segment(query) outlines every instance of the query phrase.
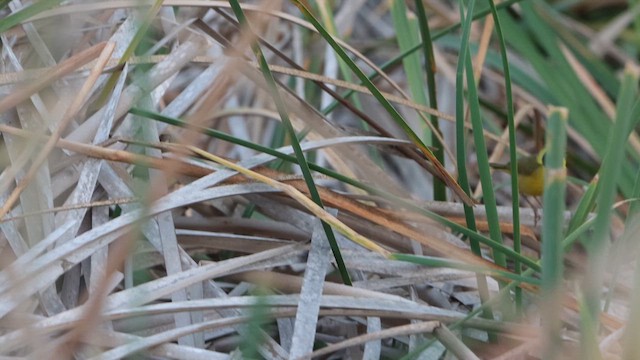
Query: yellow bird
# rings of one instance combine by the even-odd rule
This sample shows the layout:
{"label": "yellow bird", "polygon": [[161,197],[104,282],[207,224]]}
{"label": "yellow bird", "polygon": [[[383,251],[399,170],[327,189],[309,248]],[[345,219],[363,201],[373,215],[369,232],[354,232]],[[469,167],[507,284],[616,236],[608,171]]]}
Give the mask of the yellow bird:
{"label": "yellow bird", "polygon": [[[517,162],[517,168],[519,183],[519,192],[527,196],[539,196],[543,194],[544,186],[544,171],[543,160],[545,152],[544,149],[537,154],[520,158]],[[510,163],[503,164],[491,163],[490,166],[497,170],[510,173]]]}

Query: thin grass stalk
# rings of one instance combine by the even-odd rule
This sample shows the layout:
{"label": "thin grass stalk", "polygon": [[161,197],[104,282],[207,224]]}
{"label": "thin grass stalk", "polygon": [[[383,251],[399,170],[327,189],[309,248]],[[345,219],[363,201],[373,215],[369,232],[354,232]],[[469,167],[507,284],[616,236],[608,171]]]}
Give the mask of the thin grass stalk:
{"label": "thin grass stalk", "polygon": [[[274,77],[258,43],[253,43],[252,48],[257,59],[273,98],[285,129],[290,138],[293,149],[297,160],[313,201],[322,208],[324,207],[311,173],[310,169],[298,140],[296,132],[289,118],[288,111],[281,97]],[[347,285],[351,285],[352,283],[340,251],[337,241],[329,224],[322,222],[325,233],[329,242],[339,271],[343,282]],[[230,0],[229,2],[241,26],[250,31],[249,24],[239,3],[237,0]]]}
{"label": "thin grass stalk", "polygon": [[[330,11],[331,3],[329,2],[322,2],[318,5],[320,6],[324,5],[324,9],[320,9],[321,16],[328,31],[334,36],[339,37],[340,35],[338,31],[332,11]],[[352,83],[353,81],[353,76],[347,64],[338,56],[336,56],[341,74],[346,81]],[[358,110],[362,110],[362,106],[359,97],[355,97],[352,101]],[[368,128],[366,123],[362,125],[364,125],[366,130]],[[323,114],[328,115],[328,113],[323,112]]]}
{"label": "thin grass stalk", "polygon": [[307,197],[293,186],[274,180],[267,176],[258,173],[200,149],[196,147],[186,145],[184,148],[206,159],[217,163],[234,170],[248,177],[266,184],[287,194],[315,215],[321,220],[334,227],[337,230],[356,243],[385,257],[389,256],[390,252],[379,245],[371,241],[365,237],[354,231]]}
{"label": "thin grass stalk", "polygon": [[[422,42],[421,42],[425,64],[425,71],[427,78],[427,85],[429,101],[428,104],[432,109],[438,110],[437,97],[437,91],[435,77],[437,70],[433,49],[433,43],[431,37],[430,29],[423,2],[420,0],[416,0],[415,3],[419,26]],[[435,133],[440,131],[438,117],[434,115],[429,115],[430,120],[434,130],[431,134],[431,144],[435,149],[434,154],[441,163],[445,165],[444,147]],[[433,187],[434,200],[439,201],[447,201],[446,186],[440,179],[434,178]]]}
{"label": "thin grass stalk", "polygon": [[[458,180],[462,188],[471,196],[471,192],[466,167],[466,151],[467,149],[464,122],[464,65],[468,56],[468,45],[472,20],[471,16],[464,17],[462,6],[460,4],[460,11],[461,17],[464,21],[462,36],[456,76],[456,151],[458,170]],[[467,227],[470,232],[477,233],[477,229],[473,209],[464,203],[464,210]],[[483,302],[488,300],[488,286],[485,278],[477,277],[480,296]],[[482,255],[479,241],[469,236],[469,240],[472,252],[477,256],[481,257]],[[483,317],[490,319],[494,318],[491,308],[487,307],[483,311]],[[468,13],[472,13],[476,2],[472,0],[469,4]]]}
{"label": "thin grass stalk", "polygon": [[[505,92],[507,112],[507,120],[509,136],[509,152],[511,163],[511,183],[513,222],[513,232],[514,252],[521,253],[520,215],[519,192],[519,188],[517,172],[517,155],[516,130],[514,116],[513,95],[509,62],[504,36],[497,8],[493,0],[489,0],[489,4],[494,21],[502,63],[505,83]],[[515,291],[515,299],[516,311],[519,315],[522,307],[522,289],[516,286]],[[515,272],[519,275],[522,271],[522,265],[517,259],[514,263]]]}
{"label": "thin grass stalk", "polygon": [[541,308],[543,332],[543,359],[555,359],[559,354],[561,339],[561,332],[562,322],[561,318],[563,293],[562,289],[563,279],[563,254],[561,241],[563,237],[564,225],[563,214],[565,209],[566,177],[565,157],[566,149],[566,125],[569,113],[563,108],[550,107],[546,144],[545,179],[543,204],[544,210],[544,216],[542,234],[543,239],[542,250],[542,279]]}
{"label": "thin grass stalk", "polygon": [[[406,75],[414,102],[422,105],[437,104],[435,97],[435,83],[433,69],[426,68],[426,72],[431,80],[429,92],[430,101],[427,101],[424,85],[424,75],[422,74],[419,54],[415,53],[403,58],[402,64]],[[403,52],[420,42],[416,25],[415,19],[409,18],[406,6],[404,0],[397,0],[393,2],[391,10],[393,21],[397,36],[400,51]],[[423,125],[423,138],[434,148],[433,153],[437,160],[444,164],[444,148],[437,135],[439,131],[437,116],[430,115],[430,121],[434,128],[432,132],[428,125]],[[434,200],[446,201],[446,188],[444,182],[433,176],[432,185],[432,191]],[[423,44],[429,44],[431,55],[429,63],[433,64],[433,52],[432,45],[429,37]],[[425,32],[420,30],[421,33]]]}
{"label": "thin grass stalk", "polygon": [[[410,48],[420,41],[415,23],[415,19],[409,18],[406,5],[404,0],[395,0],[391,7],[391,13],[393,22],[400,51],[403,52]],[[425,106],[428,104],[423,81],[424,76],[421,71],[419,54],[414,53],[403,58],[402,62],[408,85],[414,102]],[[428,127],[423,126],[424,139],[430,138],[430,132]]]}
{"label": "thin grass stalk", "polygon": [[[463,44],[468,44],[471,24],[471,17],[464,17],[462,6],[460,6],[460,10],[461,18],[464,22],[456,75],[456,152],[458,169],[458,181],[465,192],[470,195],[470,189],[466,165],[466,152],[467,148],[466,139],[466,131],[464,125],[464,66],[465,60],[468,55],[468,47]],[[468,229],[476,233],[477,229],[473,209],[465,204],[464,209],[465,217]],[[478,243],[471,240],[470,243],[472,251],[477,255],[480,255],[481,250]],[[470,11],[472,11],[475,2],[472,0]]]}
{"label": "thin grass stalk", "polygon": [[[485,208],[489,230],[490,238],[499,243],[503,243],[500,225],[492,179],[487,152],[486,144],[484,140],[482,122],[478,100],[478,91],[473,74],[473,67],[471,59],[468,55],[465,60],[466,66],[467,84],[467,88],[469,100],[470,116],[473,129],[474,142],[480,177],[480,181],[482,186]],[[503,254],[496,253],[493,255],[496,264],[506,267],[506,259]]]}
{"label": "thin grass stalk", "polygon": [[586,359],[596,358],[600,356],[596,337],[599,325],[598,319],[601,309],[601,293],[610,239],[611,210],[617,191],[624,162],[619,160],[624,158],[626,140],[629,135],[629,123],[633,121],[634,108],[640,106],[637,83],[640,76],[637,69],[629,66],[625,69],[617,103],[615,124],[609,133],[607,151],[600,169],[600,181],[596,213],[593,232],[585,246],[588,252],[588,265],[583,292],[586,320],[581,328],[581,346],[582,355]]}
{"label": "thin grass stalk", "polygon": [[[377,339],[382,339],[396,337],[406,335],[412,335],[422,333],[431,333],[436,326],[440,326],[441,323],[437,321],[426,321],[413,324],[397,326],[349,338],[337,343],[331,344],[325,347],[316,350],[308,355],[312,358],[318,358],[335,352],[341,349],[359,345]],[[303,360],[306,359],[301,357],[293,360]]]}

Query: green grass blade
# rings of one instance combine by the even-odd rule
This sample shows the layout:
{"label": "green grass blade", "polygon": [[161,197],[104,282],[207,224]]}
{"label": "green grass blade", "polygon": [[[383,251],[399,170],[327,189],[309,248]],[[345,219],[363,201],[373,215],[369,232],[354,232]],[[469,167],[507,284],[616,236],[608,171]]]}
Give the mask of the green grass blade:
{"label": "green grass blade", "polygon": [[592,321],[586,322],[581,328],[583,352],[583,356],[595,356],[591,354],[599,354],[594,337],[598,332],[598,319],[601,309],[601,289],[606,265],[605,261],[609,249],[612,208],[617,192],[624,162],[619,160],[624,158],[625,148],[619,144],[625,144],[629,134],[628,130],[636,107],[640,106],[640,102],[638,98],[638,80],[640,76],[635,69],[628,67],[624,73],[616,109],[616,117],[614,125],[609,133],[607,150],[600,171],[600,181],[593,234],[585,244],[588,252],[589,263],[588,263],[584,293],[585,312]]}
{"label": "green grass blade", "polygon": [[544,216],[542,234],[543,241],[542,246],[542,295],[545,300],[541,307],[543,332],[545,339],[544,358],[552,359],[556,358],[560,349],[561,341],[562,286],[563,280],[563,254],[561,241],[563,237],[566,183],[566,173],[565,158],[567,138],[566,133],[566,126],[568,115],[566,109],[560,108],[551,108],[548,122],[546,146],[547,151],[545,163],[545,185],[543,199]]}
{"label": "green grass blade", "polygon": [[[464,96],[464,68],[469,56],[468,46],[472,20],[471,16],[464,17],[462,6],[460,8],[461,19],[463,20],[462,33],[462,38],[460,42],[460,49],[457,67],[456,80],[456,151],[458,171],[458,179],[462,188],[470,195],[470,189],[467,171],[466,150],[467,152],[465,121]],[[477,232],[474,210],[465,204],[464,209],[465,217],[467,226],[471,232]],[[488,286],[485,278],[477,278],[480,296],[483,302],[489,299]],[[473,253],[477,256],[482,256],[480,245],[478,240],[473,237],[469,237],[470,246]],[[486,308],[483,312],[484,317],[490,319],[494,317],[490,308]],[[472,0],[469,2],[468,13],[472,13],[476,2]],[[473,70],[469,75],[473,78]]]}
{"label": "green grass blade", "polygon": [[[435,82],[433,69],[427,69],[428,78],[432,80],[429,85],[429,101],[427,101],[427,97],[424,86],[424,75],[422,74],[419,54],[413,53],[403,58],[403,65],[407,80],[414,102],[427,106],[430,104],[438,105],[435,99]],[[414,18],[410,18],[407,14],[407,9],[404,0],[395,0],[391,9],[392,17],[397,36],[400,51],[404,52],[420,42],[419,33],[424,37],[424,26],[429,27],[421,22],[419,30]],[[428,145],[432,145],[435,149],[433,152],[438,161],[444,164],[444,150],[443,146],[438,139],[436,134],[432,132],[428,126],[423,125],[423,138],[429,141]],[[433,178],[433,196],[434,200],[446,201],[446,188],[444,183],[438,178]],[[430,120],[436,130],[439,129],[437,116],[430,115]],[[430,38],[426,36],[425,47],[432,46]],[[427,59],[429,64],[433,64],[433,54],[431,49],[431,55]]]}
{"label": "green grass blade", "polygon": [[[468,16],[466,18],[462,16],[464,23],[457,68],[456,77],[456,152],[458,169],[458,180],[464,191],[470,194],[470,190],[466,164],[467,163],[466,156],[467,149],[466,136],[466,130],[464,124],[465,115],[464,102],[464,72],[466,59],[468,55],[468,45],[472,17]],[[475,216],[471,207],[465,205],[464,210],[467,227],[472,231],[477,231],[475,220]],[[476,255],[480,255],[480,246],[472,240],[470,242],[472,250]],[[473,6],[476,2],[472,0],[469,5],[469,12],[473,11]],[[464,15],[460,9],[461,15]]]}
{"label": "green grass blade", "polygon": [[640,103],[638,99],[638,90],[637,86],[638,74],[628,67],[625,72],[617,105],[615,124],[610,133],[608,142],[609,146],[600,170],[600,190],[598,194],[598,206],[596,210],[596,217],[594,225],[594,233],[588,246],[592,246],[597,249],[607,243],[610,222],[611,220],[611,209],[617,192],[618,180],[621,172],[622,164],[619,159],[624,158],[625,147],[619,145],[625,143],[628,136],[629,123],[635,120],[633,116]]}
{"label": "green grass blade", "polygon": [[[322,208],[323,204],[318,191],[315,185],[312,174],[301,147],[298,141],[296,132],[289,118],[286,106],[280,95],[275,79],[263,54],[257,42],[252,47],[268,86],[284,126],[291,140],[292,147],[313,201]],[[329,224],[322,222],[324,230],[328,239],[337,265],[343,281],[346,285],[351,285],[351,281],[334,234],[332,229]],[[240,6],[239,2],[235,0],[230,0],[229,2],[239,22],[245,29],[249,30],[249,25]]]}
{"label": "green grass blade", "polygon": [[32,17],[42,12],[53,8],[60,4],[64,0],[42,0],[34,3],[33,5],[27,6],[20,10],[10,15],[5,18],[0,20],[0,34],[21,23],[26,21]]}
{"label": "green grass blade", "polygon": [[[435,75],[437,71],[433,49],[430,30],[423,2],[420,0],[416,0],[415,3],[422,43],[423,54],[425,63],[429,101],[429,106],[433,109],[438,110],[437,97],[437,93]],[[440,131],[439,121],[436,115],[428,115],[434,130],[431,134],[431,144],[435,149],[434,154],[439,161],[443,164],[445,163],[444,150],[444,146],[438,138],[436,132]],[[447,201],[446,185],[439,179],[435,178],[433,185],[434,200],[439,201]]]}
{"label": "green grass blade", "polygon": [[[517,151],[515,122],[514,118],[513,93],[511,83],[511,74],[506,45],[501,22],[498,10],[493,0],[489,0],[489,4],[494,22],[499,45],[503,72],[505,81],[505,90],[507,113],[507,120],[509,136],[509,154],[511,165],[511,184],[513,223],[513,235],[514,251],[520,253],[521,249],[520,221],[519,186],[517,172]],[[522,306],[522,290],[519,288],[515,288],[515,299],[516,309],[519,314]],[[522,270],[519,260],[514,262],[515,273],[520,274]]]}
{"label": "green grass blade", "polygon": [[[473,73],[473,67],[470,57],[465,58],[466,66],[467,85],[470,111],[470,117],[473,129],[473,133],[481,184],[483,191],[483,195],[490,237],[497,243],[503,243],[496,201],[493,188],[493,183],[489,163],[486,144],[484,139],[483,128],[478,99],[477,89]],[[506,266],[506,260],[503,254],[495,253],[494,259],[497,264],[501,266]]]}
{"label": "green grass blade", "polygon": [[[413,46],[420,41],[418,35],[416,24],[414,19],[410,19],[407,14],[407,10],[405,2],[401,0],[396,0],[392,2],[391,11],[393,22],[400,51],[405,51]],[[414,102],[423,105],[427,105],[427,98],[424,89],[423,75],[421,69],[419,54],[413,53],[403,58],[402,62],[409,87]],[[430,136],[429,129],[425,126],[425,137]]]}

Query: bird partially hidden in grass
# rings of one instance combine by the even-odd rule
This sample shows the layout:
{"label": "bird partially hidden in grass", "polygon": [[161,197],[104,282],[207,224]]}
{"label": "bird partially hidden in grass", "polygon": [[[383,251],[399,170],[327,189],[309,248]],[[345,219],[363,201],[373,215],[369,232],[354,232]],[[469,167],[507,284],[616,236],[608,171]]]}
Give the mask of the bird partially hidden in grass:
{"label": "bird partially hidden in grass", "polygon": [[[517,161],[518,185],[520,193],[525,196],[525,200],[531,205],[534,211],[534,217],[536,224],[538,216],[537,213],[537,208],[528,200],[527,196],[537,197],[542,195],[544,190],[544,169],[543,160],[546,152],[543,148],[538,154],[519,158]],[[490,163],[490,166],[495,169],[503,172],[510,173],[511,167],[510,162],[505,164]]]}
{"label": "bird partially hidden in grass", "polygon": [[[517,168],[519,184],[519,192],[524,195],[529,196],[540,196],[543,194],[544,186],[544,171],[543,160],[545,153],[544,149],[537,154],[520,158],[517,162]],[[491,163],[490,166],[495,169],[503,172],[510,173],[511,167],[510,163],[503,164]]]}

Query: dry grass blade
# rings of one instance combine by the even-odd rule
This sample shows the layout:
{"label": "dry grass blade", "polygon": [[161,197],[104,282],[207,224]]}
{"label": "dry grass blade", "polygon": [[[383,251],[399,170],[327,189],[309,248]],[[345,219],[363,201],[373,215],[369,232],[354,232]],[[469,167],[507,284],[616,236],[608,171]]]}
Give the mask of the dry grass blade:
{"label": "dry grass blade", "polygon": [[[34,160],[29,170],[13,191],[0,209],[0,218],[2,218],[8,213],[19,197],[21,193],[29,184],[42,164],[46,160],[57,141],[69,123],[80,109],[88,97],[91,89],[101,73],[114,50],[115,44],[108,43],[97,48],[102,50],[98,60],[74,101],[65,113],[56,130],[48,140],[39,154]],[[79,61],[87,61],[90,56],[94,55],[95,50],[89,49],[85,57],[79,57]],[[48,80],[49,81],[54,79],[48,79],[39,85],[46,85]],[[31,95],[27,92],[35,89],[24,89],[26,94]],[[2,110],[2,104],[0,104],[0,113]],[[18,95],[25,95],[21,93]]]}
{"label": "dry grass blade", "polygon": [[[122,150],[117,150],[106,148],[102,146],[93,145],[62,139],[58,139],[55,144],[61,148],[68,150],[94,158],[131,164],[139,164],[158,169],[164,169],[176,163],[172,161],[138,154]],[[186,175],[196,177],[200,177],[211,173],[210,169],[205,168],[191,164],[184,164],[178,164],[176,170]],[[31,132],[5,125],[0,125],[0,132],[2,132],[27,138],[32,138],[37,137],[48,141],[51,137],[35,134]]]}
{"label": "dry grass blade", "polygon": [[[107,45],[107,43],[99,43],[83,51],[68,59],[51,70],[46,72],[42,78],[35,82],[30,82],[21,86],[10,95],[0,101],[0,113],[4,112],[14,107],[21,102],[28,98],[35,93],[49,85],[56,80],[75,71],[101,54]],[[101,72],[106,64],[107,56],[104,64],[98,67]]]}
{"label": "dry grass blade", "polygon": [[[324,277],[330,262],[330,248],[327,240],[322,234],[322,229],[320,221],[317,221],[311,240],[311,249],[308,256],[306,269],[303,283],[300,293],[300,302],[299,302],[291,341],[292,345],[288,355],[291,359],[311,351],[314,343],[319,312],[323,289]],[[334,210],[332,215],[336,215]]]}
{"label": "dry grass blade", "polygon": [[[130,308],[153,301],[195,283],[201,282],[210,278],[223,276],[241,271],[243,267],[249,267],[274,257],[283,256],[290,257],[305,250],[304,246],[287,246],[217,263],[194,268],[171,276],[161,278],[108,296],[103,303],[103,312],[108,312],[123,308]],[[33,329],[40,331],[55,331],[73,326],[80,320],[86,308],[81,306],[49,318],[45,318],[33,325]],[[8,351],[20,346],[21,341],[30,341],[23,337],[33,330],[25,328],[0,336],[0,347]]]}

